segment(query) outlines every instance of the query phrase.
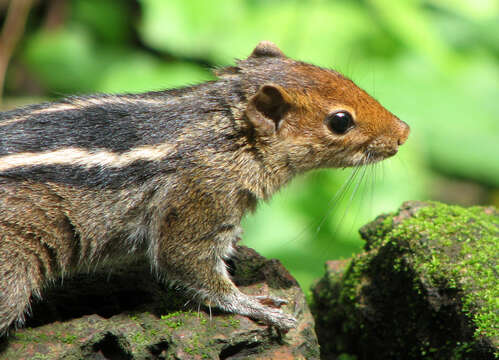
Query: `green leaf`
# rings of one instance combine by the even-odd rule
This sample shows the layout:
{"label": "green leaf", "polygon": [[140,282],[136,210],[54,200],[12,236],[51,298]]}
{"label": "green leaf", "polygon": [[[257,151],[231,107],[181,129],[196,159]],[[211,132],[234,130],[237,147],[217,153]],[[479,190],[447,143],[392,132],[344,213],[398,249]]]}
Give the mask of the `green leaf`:
{"label": "green leaf", "polygon": [[23,53],[23,58],[28,66],[38,77],[45,86],[59,95],[77,92],[86,92],[95,89],[94,85],[99,76],[100,70],[99,65],[94,56],[95,52],[95,46],[89,32],[85,28],[77,27],[69,27],[54,31],[45,31],[36,33],[28,40]]}
{"label": "green leaf", "polygon": [[102,41],[121,44],[130,37],[130,26],[132,9],[129,2],[119,1],[93,0],[73,0],[71,3],[71,14],[73,23],[82,23],[98,36]]}
{"label": "green leaf", "polygon": [[97,90],[103,92],[117,93],[128,92],[142,92],[154,90],[161,90],[200,83],[212,79],[213,75],[206,69],[194,64],[182,62],[163,62],[152,56],[140,52],[136,52],[122,57],[106,70],[101,77]]}

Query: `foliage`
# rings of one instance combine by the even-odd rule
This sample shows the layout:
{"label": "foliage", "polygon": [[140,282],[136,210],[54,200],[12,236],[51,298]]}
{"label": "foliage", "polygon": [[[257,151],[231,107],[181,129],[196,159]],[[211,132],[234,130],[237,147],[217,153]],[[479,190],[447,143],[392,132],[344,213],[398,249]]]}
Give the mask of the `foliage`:
{"label": "foliage", "polygon": [[396,208],[403,200],[434,197],[436,173],[472,180],[492,188],[499,188],[499,109],[498,94],[499,66],[499,3],[493,0],[390,1],[386,0],[282,0],[278,1],[250,0],[141,0],[137,2],[104,0],[70,0],[59,24],[49,26],[45,20],[51,7],[39,4],[32,10],[25,35],[13,58],[7,75],[6,94],[10,96],[33,94],[55,97],[73,93],[104,92],[132,92],[173,87],[213,79],[209,67],[230,64],[234,59],[246,57],[259,40],[273,40],[289,56],[340,70],[370,92],[389,109],[411,125],[412,134],[395,159],[368,169],[361,180],[362,170],[339,206],[334,196],[347,176],[344,171],[319,171],[298,179],[274,199],[245,221],[246,243],[269,256],[279,257],[304,286],[322,273],[322,265],[325,259],[349,256],[361,247],[355,228],[380,212]]}

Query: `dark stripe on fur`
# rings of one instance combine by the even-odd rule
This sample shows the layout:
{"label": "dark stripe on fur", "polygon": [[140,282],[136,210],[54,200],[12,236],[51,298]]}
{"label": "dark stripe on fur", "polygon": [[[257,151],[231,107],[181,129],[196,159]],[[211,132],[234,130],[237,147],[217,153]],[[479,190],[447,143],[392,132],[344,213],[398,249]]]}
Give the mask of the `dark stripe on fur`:
{"label": "dark stripe on fur", "polygon": [[136,161],[130,165],[122,168],[95,167],[87,168],[79,166],[63,165],[34,166],[28,167],[21,167],[6,171],[0,173],[0,178],[20,180],[27,180],[37,182],[49,182],[93,188],[124,188],[130,185],[140,184],[156,176],[161,175],[165,176],[176,172],[175,167],[169,166],[163,162]]}
{"label": "dark stripe on fur", "polygon": [[[0,113],[0,155],[28,152],[43,152],[68,147],[76,147],[93,150],[100,149],[121,153],[138,146],[174,141],[182,132],[185,126],[206,116],[205,114],[217,111],[226,116],[229,108],[226,104],[220,104],[221,93],[224,89],[220,83],[206,83],[189,88],[137,95],[122,95],[118,96],[106,95],[87,97],[73,97],[57,103],[39,105],[11,111]],[[28,115],[33,111],[50,109],[64,104],[75,105],[79,109],[48,112]],[[26,116],[24,120],[1,125],[2,121],[8,121]],[[103,101],[103,103],[95,105],[91,101]],[[157,101],[157,104],[147,103],[147,100]],[[181,96],[190,96],[187,101]]]}

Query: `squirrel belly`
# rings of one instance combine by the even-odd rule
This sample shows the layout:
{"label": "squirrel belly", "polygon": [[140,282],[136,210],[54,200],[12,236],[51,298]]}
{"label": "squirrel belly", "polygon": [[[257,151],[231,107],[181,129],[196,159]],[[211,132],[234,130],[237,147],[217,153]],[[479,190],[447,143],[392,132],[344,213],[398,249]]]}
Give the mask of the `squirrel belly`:
{"label": "squirrel belly", "polygon": [[268,307],[269,300],[245,295],[230,280],[225,263],[234,251],[234,244],[241,236],[240,220],[247,212],[254,211],[258,201],[267,199],[296,175],[315,168],[361,166],[393,156],[408,137],[409,127],[351,81],[337,72],[290,59],[271,42],[260,42],[248,58],[231,67],[215,70],[218,80],[184,88],[139,94],[79,96],[0,113],[0,334],[13,326],[22,326],[31,299],[42,296],[45,285],[66,274],[136,256],[146,256],[161,280],[175,281],[203,301],[229,312],[241,314],[287,331],[297,325],[294,317],[275,307]]}

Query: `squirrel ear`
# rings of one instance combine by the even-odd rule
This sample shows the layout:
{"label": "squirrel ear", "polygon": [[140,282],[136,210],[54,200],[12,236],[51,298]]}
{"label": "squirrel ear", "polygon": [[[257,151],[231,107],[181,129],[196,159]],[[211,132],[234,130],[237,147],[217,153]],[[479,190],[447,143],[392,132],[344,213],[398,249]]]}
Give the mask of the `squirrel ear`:
{"label": "squirrel ear", "polygon": [[291,107],[291,101],[290,97],[287,93],[281,86],[273,84],[267,84],[260,87],[256,94],[250,99],[246,110],[246,114],[249,120],[257,131],[264,135],[271,135],[275,133],[280,123]]}
{"label": "squirrel ear", "polygon": [[286,58],[286,57],[282,51],[272,42],[268,41],[260,41],[253,51],[250,56],[251,57],[277,57]]}

